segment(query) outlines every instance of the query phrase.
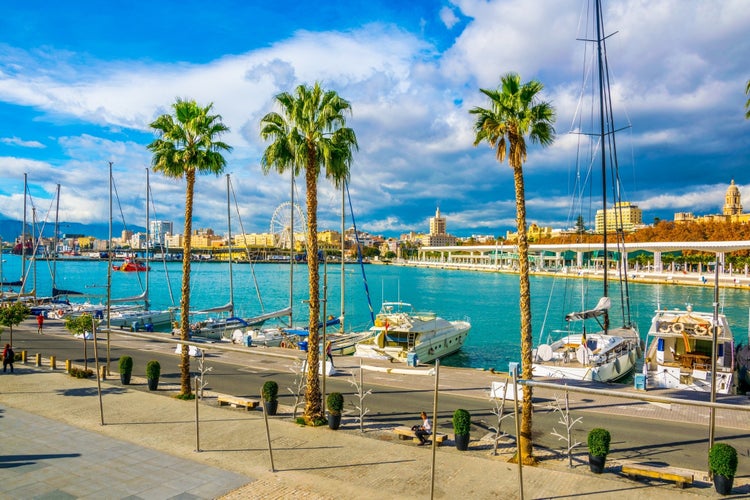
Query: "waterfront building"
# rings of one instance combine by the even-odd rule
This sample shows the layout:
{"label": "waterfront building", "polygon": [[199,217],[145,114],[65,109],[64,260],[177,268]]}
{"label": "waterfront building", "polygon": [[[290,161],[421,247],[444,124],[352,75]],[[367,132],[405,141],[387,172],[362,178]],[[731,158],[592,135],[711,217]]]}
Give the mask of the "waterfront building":
{"label": "waterfront building", "polygon": [[[606,210],[606,216],[607,232],[614,233],[617,229],[621,229],[625,232],[632,232],[643,225],[642,210],[632,203],[624,201],[615,203],[614,207]],[[596,211],[595,222],[595,233],[600,234],[604,234],[604,225],[605,211],[601,209]]]}
{"label": "waterfront building", "polygon": [[235,235],[234,240],[235,245],[241,247],[273,248],[275,239],[273,234],[267,233],[258,233],[244,234]]}
{"label": "waterfront building", "polygon": [[[539,241],[544,238],[548,238],[552,236],[554,230],[550,227],[541,227],[535,223],[529,225],[527,232],[527,238],[529,242],[534,242]],[[511,242],[515,242],[518,236],[517,232],[507,231],[506,234],[506,241]]]}
{"label": "waterfront building", "polygon": [[430,234],[421,237],[421,244],[424,246],[450,246],[456,244],[457,238],[447,233],[447,219],[441,216],[439,207],[437,207],[435,216],[430,218],[429,223]]}
{"label": "waterfront building", "polygon": [[709,214],[697,217],[691,212],[687,212],[675,213],[674,221],[678,223],[695,222],[699,223],[718,222],[731,222],[744,224],[750,222],[750,213],[743,213],[743,209],[741,201],[741,194],[738,187],[732,179],[730,184],[726,191],[722,214]]}
{"label": "waterfront building", "polygon": [[159,245],[164,245],[165,241],[165,236],[174,232],[173,227],[173,221],[161,221],[155,220],[149,222],[150,242]]}

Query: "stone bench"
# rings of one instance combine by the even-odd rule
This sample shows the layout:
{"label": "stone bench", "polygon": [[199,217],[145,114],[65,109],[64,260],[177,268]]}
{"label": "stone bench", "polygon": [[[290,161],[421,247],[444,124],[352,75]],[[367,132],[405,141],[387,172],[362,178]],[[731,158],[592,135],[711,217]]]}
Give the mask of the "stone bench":
{"label": "stone bench", "polygon": [[259,405],[259,400],[252,399],[227,395],[218,395],[217,400],[219,406],[228,405],[235,407],[243,407],[247,410],[251,410]]}
{"label": "stone bench", "polygon": [[644,477],[669,481],[674,481],[679,488],[683,488],[688,484],[692,485],[694,479],[693,474],[687,473],[681,470],[668,467],[657,467],[644,464],[629,464],[622,466],[621,470],[623,474],[631,478],[640,477]]}
{"label": "stone bench", "polygon": [[[416,436],[415,432],[410,427],[404,426],[398,426],[393,429],[393,432],[398,436],[400,440],[406,440],[411,438],[414,442],[418,443],[421,441]],[[438,445],[442,444],[447,438],[447,434],[435,433],[425,437],[427,440],[434,439]]]}

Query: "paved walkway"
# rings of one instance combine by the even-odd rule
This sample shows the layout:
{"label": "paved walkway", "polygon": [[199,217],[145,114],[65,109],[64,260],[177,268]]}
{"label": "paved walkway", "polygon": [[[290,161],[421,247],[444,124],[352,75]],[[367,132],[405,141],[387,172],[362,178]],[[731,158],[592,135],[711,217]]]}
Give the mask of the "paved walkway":
{"label": "paved walkway", "polygon": [[[214,398],[208,396],[199,407],[201,452],[196,452],[196,403],[176,400],[168,385],[153,393],[145,390],[145,380],[134,378],[132,386],[124,387],[113,380],[102,382],[104,426],[101,419],[96,380],[79,380],[57,371],[17,363],[15,375],[0,375],[0,420],[3,442],[0,452],[0,499],[23,498],[56,499],[79,498],[225,498],[300,498],[304,499],[365,498],[429,498],[432,449],[394,440],[390,432],[371,428],[362,436],[351,419],[344,421],[346,430],[338,431],[294,425],[289,412],[269,419],[275,469],[272,473],[262,412],[218,407]],[[712,498],[717,494],[696,470],[697,485],[682,491],[667,483],[630,481],[613,471],[595,476],[579,461],[571,471],[558,459],[523,469],[524,498],[557,498],[588,497],[625,499]],[[499,457],[487,452],[459,452],[449,443],[435,450],[435,498],[519,498],[518,467],[506,462],[513,448],[502,448]],[[449,385],[461,385],[460,377],[476,377],[471,370],[443,370],[440,377]],[[750,486],[744,480],[735,482],[735,495],[750,495]],[[401,377],[384,373],[382,379],[398,386]]]}

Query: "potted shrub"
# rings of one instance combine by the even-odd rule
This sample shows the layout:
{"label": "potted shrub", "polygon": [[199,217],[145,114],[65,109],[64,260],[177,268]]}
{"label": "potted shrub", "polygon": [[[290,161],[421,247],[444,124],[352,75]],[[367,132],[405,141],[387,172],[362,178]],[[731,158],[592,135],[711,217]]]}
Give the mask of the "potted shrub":
{"label": "potted shrub", "polygon": [[737,452],[735,448],[725,443],[715,443],[709,451],[709,470],[712,475],[715,488],[718,493],[722,495],[728,495],[732,492],[733,481],[738,465],[738,461]]}
{"label": "potted shrub", "polygon": [[609,450],[611,436],[608,430],[601,428],[594,428],[589,432],[587,441],[589,452],[589,460],[590,470],[595,473],[599,474],[603,472],[605,463]]}
{"label": "potted shrub", "polygon": [[152,360],[147,363],[146,368],[146,374],[148,385],[149,390],[153,391],[157,390],[160,374],[160,364],[157,360]]}
{"label": "potted shrub", "polygon": [[[470,439],[470,431],[471,417],[469,412],[464,409],[457,409],[453,415],[454,438],[457,450],[467,451]],[[433,423],[433,428],[432,432],[435,433],[435,427],[436,423]]]}
{"label": "potted shrub", "polygon": [[344,399],[342,394],[338,392],[332,392],[327,397],[326,403],[329,414],[328,417],[328,424],[330,429],[335,430],[339,428],[341,421],[341,414],[344,404]]}
{"label": "potted shrub", "polygon": [[131,378],[133,366],[133,360],[131,356],[126,356],[119,357],[119,370],[121,383],[124,385],[129,385]]}
{"label": "potted shrub", "polygon": [[278,407],[278,385],[276,381],[269,380],[264,383],[262,387],[262,398],[264,402],[264,407],[268,415],[276,415]]}

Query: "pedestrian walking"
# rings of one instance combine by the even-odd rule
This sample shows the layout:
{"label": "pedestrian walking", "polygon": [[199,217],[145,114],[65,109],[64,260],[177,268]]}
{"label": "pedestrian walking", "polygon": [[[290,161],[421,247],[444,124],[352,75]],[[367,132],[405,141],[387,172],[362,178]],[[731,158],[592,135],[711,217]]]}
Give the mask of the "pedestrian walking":
{"label": "pedestrian walking", "polygon": [[13,373],[14,371],[14,366],[13,366],[15,354],[10,344],[6,344],[2,354],[3,362],[3,372],[5,373],[8,366],[10,366],[10,372]]}
{"label": "pedestrian walking", "polygon": [[331,341],[327,341],[326,346],[326,354],[327,358],[331,365],[331,367],[334,367],[334,364],[332,356],[332,343]]}
{"label": "pedestrian walking", "polygon": [[43,332],[44,315],[40,312],[36,317],[38,326],[38,334],[42,334]]}

